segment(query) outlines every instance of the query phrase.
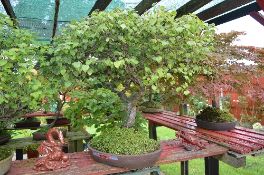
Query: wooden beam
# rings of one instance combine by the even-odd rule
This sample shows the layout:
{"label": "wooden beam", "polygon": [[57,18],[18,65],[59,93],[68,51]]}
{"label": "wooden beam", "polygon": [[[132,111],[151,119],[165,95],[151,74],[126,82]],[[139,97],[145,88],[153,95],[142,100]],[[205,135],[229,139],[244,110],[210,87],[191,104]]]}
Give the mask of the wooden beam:
{"label": "wooden beam", "polygon": [[263,11],[264,9],[264,0],[257,0],[258,5],[260,6]]}
{"label": "wooden beam", "polygon": [[135,12],[136,10],[138,14],[141,15],[147,11],[152,7],[154,3],[157,3],[161,0],[142,0],[135,8]]}
{"label": "wooden beam", "polygon": [[264,26],[264,15],[260,14],[262,13],[256,12],[252,12],[251,11],[250,16],[260,23],[260,24]]}
{"label": "wooden beam", "polygon": [[208,20],[217,16],[223,14],[227,12],[235,9],[242,6],[252,2],[256,0],[226,0],[216,5],[201,12],[196,15],[202,20]]}
{"label": "wooden beam", "polygon": [[260,8],[256,2],[252,2],[254,3],[251,3],[240,8],[230,12],[218,17],[212,19],[208,21],[205,21],[209,23],[214,23],[215,25],[219,25],[233,20],[247,15],[251,12],[254,11],[259,11],[260,9]]}
{"label": "wooden beam", "polygon": [[177,15],[176,18],[179,17],[180,17],[186,14],[191,13],[197,10],[207,4],[213,0],[191,0],[185,4],[178,9],[175,11],[177,11]]}
{"label": "wooden beam", "polygon": [[228,154],[229,153],[226,153],[222,155],[215,156],[213,157],[233,167],[237,168],[244,167],[246,164],[246,156],[241,157],[237,158],[233,156]]}
{"label": "wooden beam", "polygon": [[57,29],[58,21],[58,17],[60,2],[60,0],[55,0],[55,6],[54,21],[53,26],[52,39],[53,42],[53,39],[55,36]]}
{"label": "wooden beam", "polygon": [[7,14],[8,15],[9,15],[12,20],[15,20],[16,18],[16,16],[13,10],[13,8],[10,2],[10,0],[1,0],[2,3],[5,10]]}
{"label": "wooden beam", "polygon": [[110,4],[112,0],[97,0],[94,5],[90,11],[88,15],[90,16],[92,13],[93,12],[96,10],[102,11],[106,9],[109,4]]}

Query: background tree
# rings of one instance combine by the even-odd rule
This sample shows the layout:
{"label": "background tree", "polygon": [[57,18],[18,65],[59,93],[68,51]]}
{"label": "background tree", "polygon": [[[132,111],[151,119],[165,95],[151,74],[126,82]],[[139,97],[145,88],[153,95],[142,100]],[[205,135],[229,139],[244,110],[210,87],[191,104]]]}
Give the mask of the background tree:
{"label": "background tree", "polygon": [[111,12],[107,12],[93,13],[91,17],[79,22],[76,22],[68,26],[66,30],[54,40],[54,57],[51,58],[49,64],[50,68],[55,75],[61,76],[61,83],[66,87],[82,88],[87,90],[102,87],[110,89],[113,92],[117,93],[125,105],[127,114],[124,126],[129,127],[133,126],[136,116],[137,106],[147,90],[151,88],[153,92],[183,93],[187,95],[189,93],[188,86],[197,75],[203,73],[207,73],[208,69],[203,65],[210,58],[206,55],[212,50],[214,30],[212,27],[206,24],[193,15],[188,15],[175,19],[176,12],[167,12],[162,9],[156,11],[140,17],[135,11],[127,11],[115,10]]}
{"label": "background tree", "polygon": [[15,118],[24,113],[28,112],[29,110],[38,108],[40,104],[42,94],[41,87],[41,83],[38,79],[38,74],[34,67],[37,60],[36,52],[36,48],[33,41],[33,36],[29,33],[23,30],[19,29],[14,26],[12,21],[6,16],[0,14],[0,118],[1,124],[5,124],[8,121],[10,121]]}

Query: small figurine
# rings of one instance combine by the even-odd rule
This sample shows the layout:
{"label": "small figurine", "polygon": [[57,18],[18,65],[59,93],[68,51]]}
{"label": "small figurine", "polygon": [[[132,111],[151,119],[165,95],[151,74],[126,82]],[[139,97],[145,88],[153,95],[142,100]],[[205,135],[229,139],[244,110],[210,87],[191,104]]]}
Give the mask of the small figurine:
{"label": "small figurine", "polygon": [[[62,146],[64,145],[64,140],[62,132],[55,128],[52,128],[47,132],[46,137],[47,140],[43,141],[37,150],[43,157],[37,160],[35,165],[34,170],[41,171],[51,171],[67,167],[70,165],[69,158],[62,150]],[[54,134],[58,135],[59,140],[57,142],[54,138]]]}

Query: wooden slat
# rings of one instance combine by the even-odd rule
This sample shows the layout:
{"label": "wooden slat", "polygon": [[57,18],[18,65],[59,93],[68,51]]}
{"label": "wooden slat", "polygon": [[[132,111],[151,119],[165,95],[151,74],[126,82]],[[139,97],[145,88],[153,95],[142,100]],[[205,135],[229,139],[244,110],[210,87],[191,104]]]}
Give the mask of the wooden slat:
{"label": "wooden slat", "polygon": [[251,11],[250,16],[260,23],[260,24],[264,26],[264,15],[260,14],[262,13],[256,12],[252,12]]}
{"label": "wooden slat", "polygon": [[89,13],[88,15],[89,17],[92,13],[93,12],[96,10],[102,11],[106,9],[109,4],[110,4],[112,0],[97,0],[92,8]]}
{"label": "wooden slat", "polygon": [[135,11],[140,15],[141,15],[150,9],[153,5],[153,4],[158,2],[161,0],[143,0],[135,7]]}
{"label": "wooden slat", "polygon": [[256,2],[254,2],[240,8],[225,14],[215,18],[211,19],[208,21],[205,22],[210,23],[214,23],[215,25],[219,25],[233,20],[247,15],[251,12],[253,11],[257,11],[261,10],[261,9]]}
{"label": "wooden slat", "polygon": [[194,127],[188,124],[181,123],[174,119],[167,117],[166,118],[161,116],[156,116],[154,117],[168,122],[169,122],[173,124],[181,127],[185,127],[187,129],[193,130],[200,133],[200,134],[196,136],[198,137],[201,135],[205,136],[208,138],[212,137],[212,138],[223,141],[224,142],[228,141],[227,142],[239,145],[242,147],[246,147],[247,150],[248,148],[252,151],[254,150],[258,150],[262,148],[260,145],[257,145],[244,140],[242,141],[238,139],[233,137],[229,137],[218,133],[210,130],[207,130],[199,128]]}
{"label": "wooden slat", "polygon": [[226,0],[222,2],[197,14],[197,15],[200,19],[205,21],[215,17],[219,15],[223,14],[237,8],[241,6],[249,3],[255,1],[255,0]]}
{"label": "wooden slat", "polygon": [[9,15],[12,20],[15,20],[16,18],[16,16],[13,10],[13,8],[10,2],[10,0],[1,0],[2,3],[5,10],[7,14],[8,15]]}
{"label": "wooden slat", "polygon": [[180,17],[186,14],[191,13],[197,10],[207,4],[213,0],[191,0],[185,4],[178,9],[176,10],[177,12],[177,16],[175,17]]}
{"label": "wooden slat", "polygon": [[[239,153],[244,154],[259,150],[264,148],[264,144],[263,139],[250,138],[249,136],[245,136],[238,133],[233,133],[229,131],[214,131],[202,129],[200,128],[196,128],[196,124],[191,121],[193,119],[185,117],[174,116],[173,114],[170,115],[169,113],[161,114],[156,113],[158,114],[152,115],[154,114],[146,114],[146,118],[149,120],[176,130],[185,131],[192,133],[198,137],[223,145],[229,148],[229,149]],[[147,117],[150,116],[152,117]]]}
{"label": "wooden slat", "polygon": [[60,0],[55,0],[55,10],[53,24],[52,38],[52,42],[54,37],[55,37],[57,29],[58,23],[58,17],[60,2]]}

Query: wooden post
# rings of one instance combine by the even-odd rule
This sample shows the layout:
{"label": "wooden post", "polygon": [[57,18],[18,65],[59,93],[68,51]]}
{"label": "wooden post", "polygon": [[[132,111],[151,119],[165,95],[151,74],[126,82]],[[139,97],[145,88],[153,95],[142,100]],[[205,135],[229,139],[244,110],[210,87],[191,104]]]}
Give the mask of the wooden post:
{"label": "wooden post", "polygon": [[149,121],[148,125],[149,131],[149,138],[156,140],[157,140],[157,136],[156,125],[150,121]]}
{"label": "wooden post", "polygon": [[58,22],[58,17],[60,2],[60,0],[55,0],[55,10],[54,19],[53,23],[54,21],[53,25],[52,40],[53,42],[53,39],[55,36],[57,30]]}
{"label": "wooden post", "polygon": [[23,149],[16,149],[16,160],[23,160]]}
{"label": "wooden post", "polygon": [[18,24],[16,19],[16,15],[15,14],[12,6],[10,2],[10,0],[1,0],[2,3],[5,10],[7,14],[12,20],[15,26]]}
{"label": "wooden post", "polygon": [[205,160],[205,175],[219,175],[219,161],[216,159],[212,157],[206,157]]}
{"label": "wooden post", "polygon": [[188,161],[182,161],[181,164],[181,175],[188,175],[189,174],[188,171]]}

